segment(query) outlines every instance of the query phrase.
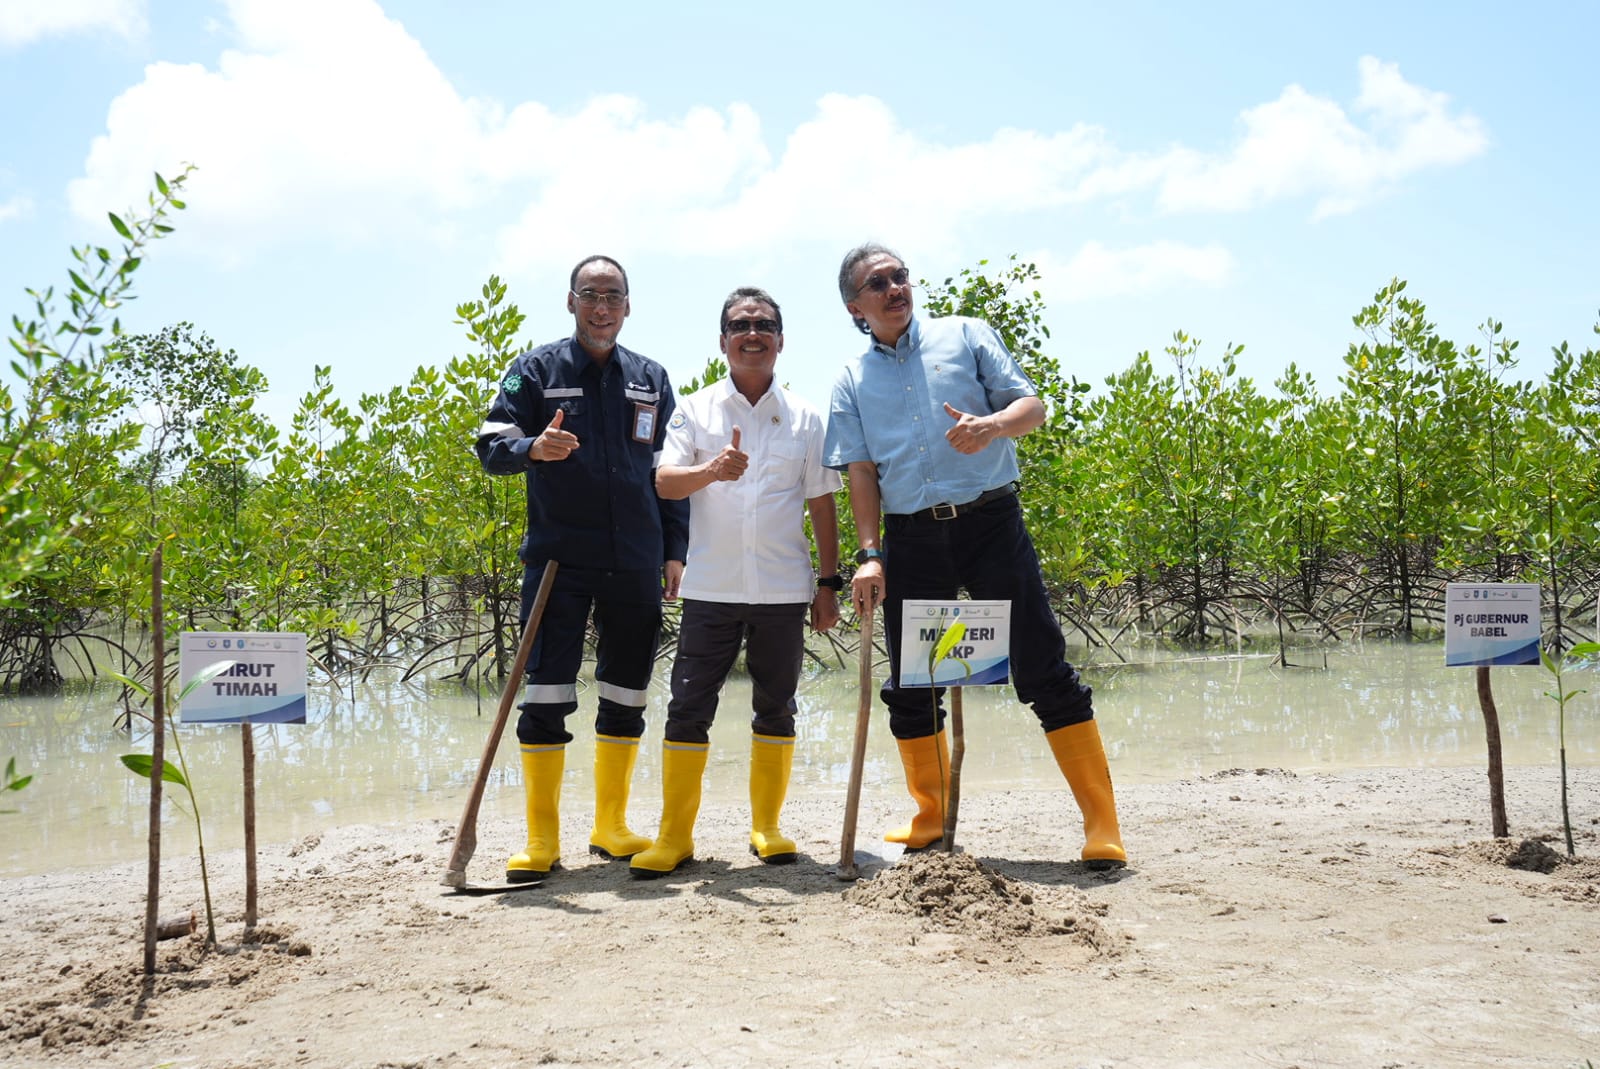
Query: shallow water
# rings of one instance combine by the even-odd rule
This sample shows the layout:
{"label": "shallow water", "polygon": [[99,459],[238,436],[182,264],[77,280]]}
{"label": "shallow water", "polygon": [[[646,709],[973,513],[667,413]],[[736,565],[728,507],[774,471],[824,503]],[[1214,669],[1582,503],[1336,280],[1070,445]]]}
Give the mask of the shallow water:
{"label": "shallow water", "polygon": [[[1283,669],[1266,657],[1178,658],[1133,665],[1091,664],[1086,668],[1116,782],[1170,781],[1233,768],[1321,769],[1485,764],[1485,743],[1473,669],[1444,668],[1442,646],[1382,644],[1328,650],[1290,656],[1315,667]],[[303,837],[335,824],[459,818],[492,722],[497,695],[376,681],[349,691],[314,690],[309,724],[256,726],[258,840],[263,843]],[[1,797],[0,852],[0,874],[13,875],[141,858],[147,837],[148,785],[122,767],[117,755],[149,749],[149,742],[114,730],[113,687],[81,688],[62,697],[0,699],[0,761],[15,754],[19,772],[36,776],[27,790]],[[1062,782],[1030,712],[1006,687],[965,692],[966,750],[963,795],[985,790],[1059,788]],[[816,671],[802,683],[791,796],[844,795],[858,703],[855,670]],[[239,729],[188,725],[180,734],[200,799],[209,851],[243,845]],[[1495,668],[1493,679],[1506,765],[1554,765],[1558,755],[1557,717],[1543,668]],[[748,680],[729,681],[715,728],[705,787],[707,798],[728,801],[744,797],[748,756]],[[664,673],[658,671],[630,809],[635,829],[649,834],[659,811],[658,752],[666,701]],[[568,723],[578,738],[567,750],[567,837],[581,836],[591,808],[589,768],[593,755],[591,690]],[[1600,681],[1585,673],[1566,684],[1590,689],[1568,708],[1567,763],[1574,771],[1600,767]],[[523,802],[512,715],[483,801],[482,816],[519,816]],[[903,780],[880,705],[875,704],[868,744],[867,782],[898,786]],[[165,851],[193,854],[193,822],[168,802],[163,835]]]}

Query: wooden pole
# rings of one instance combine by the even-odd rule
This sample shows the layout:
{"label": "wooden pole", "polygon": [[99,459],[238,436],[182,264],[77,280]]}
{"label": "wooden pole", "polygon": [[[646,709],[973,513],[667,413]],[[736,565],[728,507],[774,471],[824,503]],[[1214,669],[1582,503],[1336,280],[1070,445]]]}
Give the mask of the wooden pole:
{"label": "wooden pole", "polygon": [[1501,741],[1497,710],[1491,686],[1489,666],[1481,665],[1476,668],[1477,691],[1485,725],[1488,756],[1488,776],[1490,791],[1492,833],[1494,838],[1505,838],[1509,836],[1504,794],[1504,782]]}
{"label": "wooden pole", "polygon": [[253,725],[247,721],[241,724],[241,736],[243,767],[244,841],[246,886],[245,929],[249,931],[255,927],[257,920],[257,865],[255,799],[255,754],[253,742]]}
{"label": "wooden pole", "polygon": [[951,699],[950,725],[951,729],[951,757],[948,786],[948,795],[943,828],[944,850],[949,853],[955,853],[955,837],[958,820],[960,793],[960,776],[964,755],[964,727],[963,720],[962,687],[955,686],[950,689]]}
{"label": "wooden pole", "polygon": [[873,693],[873,623],[876,605],[869,605],[861,616],[860,637],[860,662],[858,684],[858,709],[852,753],[851,769],[847,789],[845,816],[841,840],[841,853],[836,872],[837,879],[853,882],[858,876],[855,860],[855,843],[866,748]]}
{"label": "wooden pole", "polygon": [[505,725],[518,693],[523,685],[523,677],[535,637],[556,576],[558,564],[553,559],[547,563],[517,651],[512,670],[503,688],[498,707],[457,832],[447,869],[441,881],[446,886],[459,889],[466,886],[466,868],[475,852],[477,820],[481,801]]}
{"label": "wooden pole", "polygon": [[156,968],[156,945],[159,938],[159,910],[162,794],[164,761],[165,722],[164,639],[162,596],[162,550],[159,543],[152,556],[152,608],[151,612],[153,644],[152,677],[153,727],[147,870],[147,900],[143,964],[145,975],[152,975]]}

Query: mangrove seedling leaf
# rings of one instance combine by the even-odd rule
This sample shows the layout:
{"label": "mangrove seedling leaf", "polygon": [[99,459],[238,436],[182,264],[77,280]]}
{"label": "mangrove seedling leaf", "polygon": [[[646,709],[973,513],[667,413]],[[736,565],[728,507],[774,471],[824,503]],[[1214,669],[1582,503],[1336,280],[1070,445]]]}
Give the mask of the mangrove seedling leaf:
{"label": "mangrove seedling leaf", "polygon": [[[154,759],[150,754],[122,754],[120,759],[125,766],[138,775],[149,778],[154,766]],[[164,760],[161,775],[164,781],[175,783],[187,788],[188,784],[178,767]]]}

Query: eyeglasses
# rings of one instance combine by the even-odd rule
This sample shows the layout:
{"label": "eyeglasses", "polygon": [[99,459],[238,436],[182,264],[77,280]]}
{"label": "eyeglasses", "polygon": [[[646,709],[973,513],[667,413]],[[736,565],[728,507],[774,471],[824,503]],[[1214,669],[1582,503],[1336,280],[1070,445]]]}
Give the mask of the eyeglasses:
{"label": "eyeglasses", "polygon": [[586,307],[604,306],[608,308],[620,308],[627,300],[627,293],[602,293],[586,289],[571,294],[577,299],[578,303]]}
{"label": "eyeglasses", "polygon": [[753,332],[764,334],[776,334],[780,332],[779,324],[775,320],[769,319],[734,319],[728,321],[724,328],[724,334],[730,336],[738,335]]}
{"label": "eyeglasses", "polygon": [[870,275],[856,292],[857,298],[868,289],[878,294],[885,293],[891,285],[904,286],[909,284],[909,270],[903,266],[886,276],[878,274]]}

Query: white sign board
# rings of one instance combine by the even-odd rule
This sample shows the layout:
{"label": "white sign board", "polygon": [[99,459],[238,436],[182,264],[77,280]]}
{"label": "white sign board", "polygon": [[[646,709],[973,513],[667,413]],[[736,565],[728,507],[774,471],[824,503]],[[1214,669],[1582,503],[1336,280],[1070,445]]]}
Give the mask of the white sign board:
{"label": "white sign board", "polygon": [[[1009,681],[1009,601],[948,601],[907,600],[903,604],[899,687],[1000,685]],[[941,639],[958,627],[962,635],[929,675],[929,659]]]}
{"label": "white sign board", "polygon": [[181,720],[186,723],[306,723],[306,635],[300,633],[225,632],[185,632],[180,634],[179,690],[204,669],[221,661],[235,662],[221,674],[190,692],[181,703]]}
{"label": "white sign board", "polygon": [[1541,627],[1540,585],[1535,583],[1448,583],[1446,593],[1445,666],[1539,665]]}

